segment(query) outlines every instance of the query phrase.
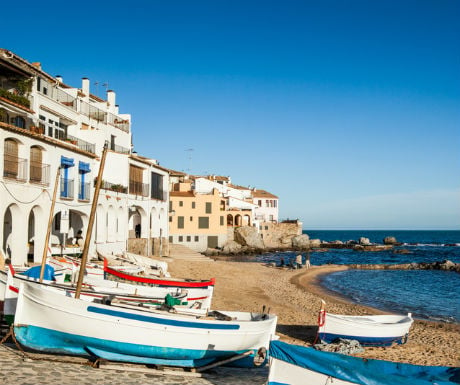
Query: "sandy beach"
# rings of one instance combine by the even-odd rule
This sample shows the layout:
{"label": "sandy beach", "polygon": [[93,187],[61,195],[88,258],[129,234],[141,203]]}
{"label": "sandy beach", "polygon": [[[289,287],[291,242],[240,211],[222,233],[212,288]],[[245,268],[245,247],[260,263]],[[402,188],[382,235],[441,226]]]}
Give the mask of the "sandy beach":
{"label": "sandy beach", "polygon": [[[169,263],[169,271],[173,277],[201,279],[215,277],[216,281],[213,302],[213,309],[221,310],[261,311],[264,305],[273,313],[278,315],[277,333],[282,341],[308,346],[314,342],[317,328],[317,317],[321,304],[321,298],[327,302],[327,312],[352,315],[379,314],[378,310],[354,304],[321,288],[318,283],[318,277],[323,274],[346,269],[346,267],[337,265],[313,266],[309,269],[291,270],[265,266],[259,263],[222,261],[206,262],[175,260]],[[386,348],[367,348],[361,357],[381,359],[424,365],[460,366],[460,325],[416,320],[411,328],[408,342],[403,345],[396,345]]]}

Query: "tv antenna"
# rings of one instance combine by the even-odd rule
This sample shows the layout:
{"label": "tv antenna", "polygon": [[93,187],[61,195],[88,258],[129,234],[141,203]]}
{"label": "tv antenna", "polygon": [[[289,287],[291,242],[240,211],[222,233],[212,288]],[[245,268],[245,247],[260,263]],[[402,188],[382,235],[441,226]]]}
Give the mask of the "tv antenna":
{"label": "tv antenna", "polygon": [[187,153],[187,157],[189,165],[188,169],[186,170],[189,175],[191,172],[192,152],[193,154],[194,149],[192,148],[190,148],[185,150],[188,154]]}

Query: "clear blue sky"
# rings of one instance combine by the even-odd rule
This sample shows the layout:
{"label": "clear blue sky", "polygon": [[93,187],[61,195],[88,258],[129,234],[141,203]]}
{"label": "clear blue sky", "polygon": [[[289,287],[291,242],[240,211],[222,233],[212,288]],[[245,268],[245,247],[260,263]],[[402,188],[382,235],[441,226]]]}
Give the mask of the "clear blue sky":
{"label": "clear blue sky", "polygon": [[68,85],[80,87],[82,77],[90,78],[93,93],[103,96],[103,86],[96,91],[94,82],[107,82],[116,93],[121,113],[132,113],[134,147],[139,154],[157,159],[166,167],[198,174],[211,173],[231,176],[234,183],[265,189],[279,196],[281,218],[301,218],[305,229],[460,229],[460,1],[454,0],[241,1],[134,0],[130,1],[34,2],[8,2],[2,5],[2,14],[7,15],[8,27],[1,30],[0,45],[31,61],[41,61],[44,70],[52,75],[61,74]]}

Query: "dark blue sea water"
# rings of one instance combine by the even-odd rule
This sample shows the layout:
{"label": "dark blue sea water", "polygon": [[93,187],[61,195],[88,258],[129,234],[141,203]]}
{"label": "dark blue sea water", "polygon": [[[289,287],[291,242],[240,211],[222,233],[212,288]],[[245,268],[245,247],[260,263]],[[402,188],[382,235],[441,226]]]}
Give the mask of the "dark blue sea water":
{"label": "dark blue sea water", "polygon": [[[439,321],[460,323],[460,274],[455,272],[424,270],[349,270],[331,274],[322,278],[321,283],[324,287],[350,299],[354,302],[392,312],[405,313],[411,312],[415,318]],[[340,240],[344,242],[365,237],[374,243],[382,243],[385,236],[393,236],[403,244],[393,249],[407,249],[410,254],[398,254],[393,251],[371,252],[362,252],[345,249],[331,249],[324,251],[310,253],[311,265],[334,264],[394,264],[416,262],[431,262],[447,260],[460,263],[460,231],[437,231],[351,230],[347,231],[305,230],[311,239],[320,239],[324,241]],[[286,262],[296,257],[296,252],[280,252],[278,253],[268,253],[255,257],[254,262],[279,262],[282,256]]]}

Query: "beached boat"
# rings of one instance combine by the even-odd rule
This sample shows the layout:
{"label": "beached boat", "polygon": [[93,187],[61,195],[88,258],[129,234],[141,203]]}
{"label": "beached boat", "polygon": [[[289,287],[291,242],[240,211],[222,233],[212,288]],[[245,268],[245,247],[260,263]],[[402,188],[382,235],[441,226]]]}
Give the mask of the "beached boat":
{"label": "beached boat", "polygon": [[326,312],[324,300],[322,303],[318,318],[318,338],[325,343],[330,343],[340,338],[357,340],[362,346],[390,346],[394,343],[402,344],[407,341],[409,330],[413,322],[411,314],[405,315],[395,315],[391,314],[383,315],[375,315],[357,316],[339,315]]}
{"label": "beached boat", "polygon": [[[125,283],[92,278],[88,277],[81,292],[81,298],[86,301],[112,302],[128,304],[136,306],[155,307],[166,305],[176,312],[203,315],[210,309],[213,292],[213,287],[200,288],[156,287],[133,285]],[[64,295],[74,297],[76,288],[71,282],[55,282],[51,266],[46,265],[45,280],[41,283],[37,282],[40,272],[40,265],[20,274],[16,273],[12,266],[8,266],[8,273],[5,281],[4,304],[3,314],[8,323],[12,323],[16,309],[19,287],[21,282],[31,282],[37,285],[43,285],[49,289],[58,292]]]}
{"label": "beached boat", "polygon": [[270,341],[275,334],[277,316],[268,314],[243,312],[209,312],[206,317],[197,317],[120,305],[91,303],[47,290],[44,286],[23,282],[20,287],[14,326],[15,337],[23,346],[43,352],[99,357],[107,360],[179,366],[184,367],[197,367],[246,353],[246,357],[235,361],[233,365],[250,366],[257,357],[268,349]]}
{"label": "beached boat", "polygon": [[196,287],[206,287],[215,285],[215,280],[214,278],[207,280],[178,279],[170,278],[161,278],[151,277],[140,275],[128,274],[130,273],[117,270],[108,265],[107,259],[104,259],[104,272],[106,273],[105,277],[108,279],[113,279],[124,280],[133,283],[155,286],[171,286],[189,288]]}
{"label": "beached boat", "polygon": [[334,353],[318,351],[313,348],[294,345],[279,341],[272,341],[269,349],[270,363],[268,385],[306,385],[326,384],[343,385],[355,384],[367,385],[451,385],[460,383],[460,368],[436,366],[425,366],[379,360],[360,358]]}

